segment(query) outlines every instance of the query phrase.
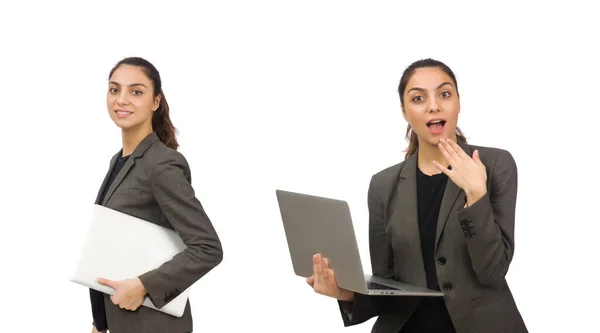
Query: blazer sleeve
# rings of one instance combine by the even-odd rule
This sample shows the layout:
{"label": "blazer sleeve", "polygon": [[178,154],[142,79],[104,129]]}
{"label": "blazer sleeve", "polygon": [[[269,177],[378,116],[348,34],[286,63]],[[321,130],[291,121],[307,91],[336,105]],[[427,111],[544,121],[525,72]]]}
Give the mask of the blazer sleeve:
{"label": "blazer sleeve", "polygon": [[491,286],[502,282],[506,275],[513,256],[514,246],[514,230],[518,180],[516,163],[509,151],[501,150],[497,157],[493,167],[487,193],[479,200],[469,207],[459,210],[458,216],[465,238],[473,269],[478,279],[482,284]]}
{"label": "blazer sleeve", "polygon": [[184,250],[157,268],[143,274],[139,278],[146,289],[149,298],[156,307],[160,309],[172,300],[215,267],[223,260],[222,247],[217,234],[210,220],[196,196],[191,184],[191,177],[188,164],[183,155],[176,152],[165,159],[159,162],[150,174],[150,178],[153,194],[164,215],[174,228],[186,246]]}
{"label": "blazer sleeve", "polygon": [[[367,199],[369,215],[369,239],[370,255],[372,271],[375,276],[393,279],[394,277],[393,256],[391,244],[385,228],[384,213],[384,203],[379,193],[376,185],[375,176],[373,176],[370,182]],[[358,293],[355,293],[355,298],[353,302],[348,302],[338,301],[344,324],[344,326],[350,326],[362,323],[380,314],[387,307],[390,297],[382,296],[371,296]]]}

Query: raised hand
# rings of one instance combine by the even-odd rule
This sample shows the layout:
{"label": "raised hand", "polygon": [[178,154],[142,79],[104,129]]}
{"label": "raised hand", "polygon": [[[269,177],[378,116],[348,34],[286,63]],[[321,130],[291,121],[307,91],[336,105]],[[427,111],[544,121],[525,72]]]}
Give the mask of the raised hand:
{"label": "raised hand", "polygon": [[451,169],[446,168],[436,161],[433,162],[438,169],[445,174],[460,188],[465,191],[467,198],[467,204],[470,206],[486,194],[487,190],[486,183],[487,179],[486,168],[479,158],[479,151],[475,150],[472,157],[466,154],[462,148],[455,142],[449,139],[445,138],[440,140],[438,147],[450,165]]}
{"label": "raised hand", "polygon": [[313,275],[309,277],[306,281],[313,289],[317,293],[337,299],[341,301],[352,301],[354,298],[354,292],[340,288],[337,284],[333,270],[330,267],[327,258],[322,258],[321,254],[315,254],[313,257]]}
{"label": "raised hand", "polygon": [[98,283],[113,289],[115,292],[110,298],[113,303],[123,309],[134,311],[141,306],[147,293],[145,288],[139,278],[130,279],[119,281],[114,281],[102,278],[97,279]]}

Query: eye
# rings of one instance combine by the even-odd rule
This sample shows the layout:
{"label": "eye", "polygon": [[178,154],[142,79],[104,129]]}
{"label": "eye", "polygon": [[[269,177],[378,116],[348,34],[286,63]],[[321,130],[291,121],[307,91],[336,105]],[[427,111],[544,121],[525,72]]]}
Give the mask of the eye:
{"label": "eye", "polygon": [[447,98],[451,96],[450,92],[446,91],[445,91],[441,93],[441,95],[443,98]]}
{"label": "eye", "polygon": [[133,90],[133,91],[132,93],[137,96],[142,95],[142,91],[138,90]]}
{"label": "eye", "polygon": [[111,87],[110,89],[109,87],[109,92],[115,94],[113,93],[117,93],[118,89],[113,87]]}
{"label": "eye", "polygon": [[418,95],[414,97],[413,96],[412,101],[416,103],[422,101],[424,98],[422,96]]}

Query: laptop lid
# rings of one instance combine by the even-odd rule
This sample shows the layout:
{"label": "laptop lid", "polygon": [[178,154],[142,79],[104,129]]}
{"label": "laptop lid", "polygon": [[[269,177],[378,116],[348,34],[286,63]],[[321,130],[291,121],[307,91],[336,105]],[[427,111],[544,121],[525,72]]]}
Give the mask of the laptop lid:
{"label": "laptop lid", "polygon": [[346,201],[339,200],[281,190],[275,190],[285,231],[288,246],[295,274],[306,278],[313,274],[312,256],[318,252],[328,259],[330,266],[334,271],[338,285],[342,288],[355,291],[366,291],[366,282],[354,231],[349,207]]}
{"label": "laptop lid", "polygon": [[[97,204],[93,207],[92,219],[80,253],[79,259],[70,280],[76,283],[102,292],[110,295],[114,294],[114,290],[99,284],[96,279],[101,277],[116,281],[133,278],[158,267],[186,248],[183,242],[175,231],[111,209]],[[188,298],[189,288],[158,310],[147,297],[142,305],[177,317],[182,317]]]}

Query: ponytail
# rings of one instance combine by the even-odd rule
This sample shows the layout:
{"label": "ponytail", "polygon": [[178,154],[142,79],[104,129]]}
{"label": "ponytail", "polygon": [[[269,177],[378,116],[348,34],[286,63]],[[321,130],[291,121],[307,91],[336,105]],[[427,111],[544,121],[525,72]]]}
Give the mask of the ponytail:
{"label": "ponytail", "polygon": [[152,125],[153,129],[157,134],[161,142],[162,142],[167,146],[175,150],[177,150],[179,146],[176,136],[177,134],[177,130],[172,123],[169,114],[169,107],[163,92],[161,88],[159,93],[160,97],[159,107],[154,113],[152,119]]}

